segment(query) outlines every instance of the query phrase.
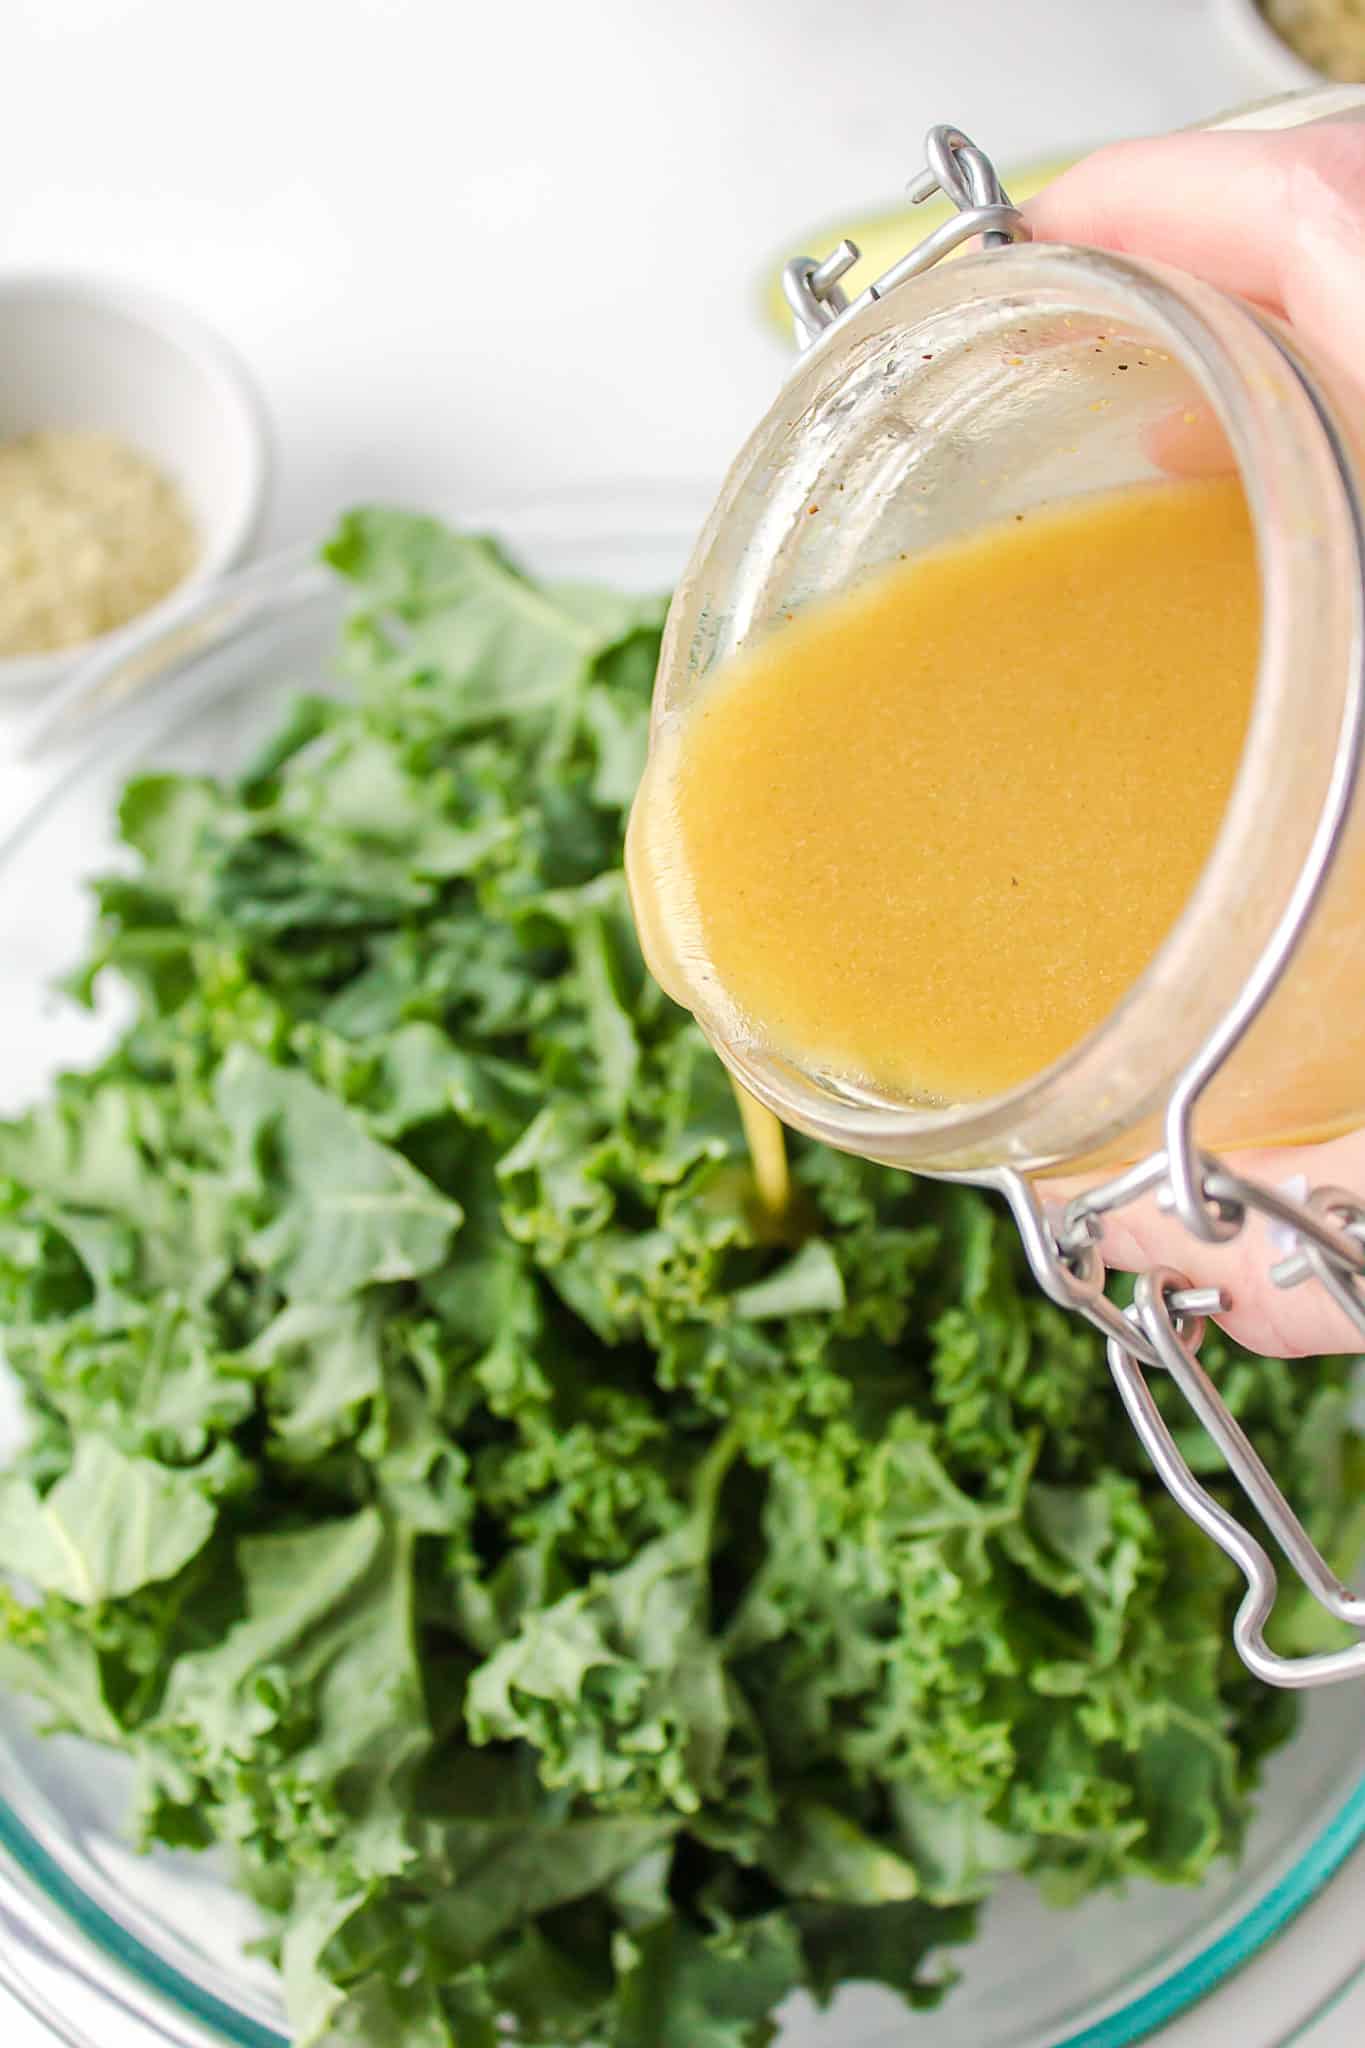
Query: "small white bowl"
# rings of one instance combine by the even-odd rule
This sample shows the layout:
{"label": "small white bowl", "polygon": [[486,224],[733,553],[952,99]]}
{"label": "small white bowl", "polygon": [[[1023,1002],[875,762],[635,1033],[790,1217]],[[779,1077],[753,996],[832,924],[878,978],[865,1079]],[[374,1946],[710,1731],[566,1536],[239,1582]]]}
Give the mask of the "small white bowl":
{"label": "small white bowl", "polygon": [[[196,523],[200,550],[188,578],[130,625],[172,613],[179,601],[238,562],[251,544],[264,510],[271,464],[266,414],[253,381],[231,349],[193,315],[151,293],[114,282],[56,274],[0,273],[0,442],[34,431],[77,429],[115,434],[155,461],[180,486]],[[115,644],[126,627],[70,649],[0,658],[0,692],[51,686],[92,650]]]}
{"label": "small white bowl", "polygon": [[1325,82],[1325,75],[1299,56],[1270,23],[1255,0],[1216,0],[1216,7],[1229,36],[1247,59],[1271,81],[1278,82],[1288,91]]}

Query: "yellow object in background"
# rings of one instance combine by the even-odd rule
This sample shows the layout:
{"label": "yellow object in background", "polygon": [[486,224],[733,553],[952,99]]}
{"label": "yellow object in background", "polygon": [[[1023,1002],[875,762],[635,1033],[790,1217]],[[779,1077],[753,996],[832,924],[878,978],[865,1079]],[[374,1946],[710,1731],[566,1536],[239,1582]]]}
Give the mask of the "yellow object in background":
{"label": "yellow object in background", "polygon": [[[860,249],[860,260],[841,281],[850,299],[856,297],[931,232],[953,216],[954,208],[946,198],[937,198],[916,206],[904,202],[884,212],[839,220],[809,229],[794,237],[763,284],[763,310],[765,318],[786,340],[792,335],[792,315],[782,289],[782,269],[791,257],[802,253],[821,260],[846,236]],[[1002,172],[1002,181],[1013,202],[1019,203],[1034,195],[1075,161],[1075,157],[1042,160]]]}

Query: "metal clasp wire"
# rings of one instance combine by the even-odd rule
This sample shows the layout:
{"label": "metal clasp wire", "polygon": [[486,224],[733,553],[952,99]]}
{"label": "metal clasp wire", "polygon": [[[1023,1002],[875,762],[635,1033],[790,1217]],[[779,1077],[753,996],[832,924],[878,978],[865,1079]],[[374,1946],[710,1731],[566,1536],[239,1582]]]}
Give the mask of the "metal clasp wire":
{"label": "metal clasp wire", "polygon": [[798,347],[805,349],[848,315],[876,301],[908,279],[921,274],[964,243],[979,236],[987,249],[1030,239],[1029,225],[1011,202],[990,159],[958,128],[939,124],[926,137],[926,168],[906,186],[911,203],[919,204],[939,193],[950,199],[957,213],[919,243],[851,303],[840,282],[861,256],[857,244],[845,238],[825,259],[797,256],[784,267],[783,290],[794,317]]}
{"label": "metal clasp wire", "polygon": [[[1338,1651],[1288,1658],[1269,1648],[1264,1632],[1278,1595],[1277,1569],[1262,1543],[1198,1483],[1146,1381],[1151,1369],[1167,1372],[1303,1586],[1328,1615],[1365,1636],[1365,1599],[1346,1587],[1321,1554],[1197,1357],[1207,1318],[1232,1306],[1222,1288],[1193,1288],[1183,1274],[1160,1268],[1138,1278],[1133,1307],[1125,1312],[1104,1292],[1104,1269],[1097,1245],[1102,1218],[1150,1195],[1166,1210],[1179,1211],[1165,1151],[1075,1198],[1059,1217],[1047,1212],[1028,1180],[1008,1170],[978,1177],[1009,1201],[1033,1274],[1050,1298],[1084,1317],[1105,1335],[1108,1366],[1132,1424],[1159,1476],[1179,1506],[1239,1568],[1248,1586],[1234,1624],[1234,1643],[1244,1663],[1263,1683],[1301,1691],[1365,1676],[1365,1639]],[[1317,1280],[1365,1335],[1365,1205],[1344,1190],[1322,1187],[1304,1198],[1233,1173],[1212,1155],[1195,1153],[1193,1183],[1204,1209],[1234,1235],[1256,1214],[1286,1236],[1294,1249],[1271,1270],[1278,1286]]]}
{"label": "metal clasp wire", "polygon": [[[1264,1546],[1199,1484],[1154,1399],[1139,1361],[1125,1341],[1115,1336],[1107,1345],[1109,1367],[1130,1419],[1163,1482],[1182,1509],[1239,1568],[1248,1586],[1234,1622],[1234,1641],[1240,1657],[1255,1676],[1277,1687],[1305,1690],[1365,1675],[1365,1641],[1333,1652],[1287,1658],[1270,1649],[1263,1634],[1278,1593],[1276,1570]],[[1156,1350],[1158,1362],[1170,1375],[1299,1578],[1316,1601],[1339,1622],[1365,1632],[1365,1599],[1351,1592],[1327,1566],[1250,1441],[1217,1392],[1196,1354],[1204,1323],[1197,1318],[1188,1334],[1176,1306],[1183,1283],[1177,1274],[1155,1268],[1139,1278],[1131,1318]]]}

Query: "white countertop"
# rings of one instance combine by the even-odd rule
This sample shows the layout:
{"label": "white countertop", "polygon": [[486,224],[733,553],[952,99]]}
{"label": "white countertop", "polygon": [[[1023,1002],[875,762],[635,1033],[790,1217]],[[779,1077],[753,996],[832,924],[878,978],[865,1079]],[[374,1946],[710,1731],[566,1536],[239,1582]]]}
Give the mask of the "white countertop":
{"label": "white countertop", "polygon": [[659,0],[523,0],[516,7],[423,0],[9,0],[4,10],[5,113],[0,129],[0,263],[110,271],[174,293],[218,324],[258,369],[278,426],[281,479],[273,537],[310,537],[343,502],[365,492],[467,505],[517,486],[716,474],[765,406],[781,356],[754,314],[756,266],[833,212],[895,200],[932,120],[957,120],[1002,162],[1192,120],[1275,88],[1234,50],[1205,0],[689,0],[685,8]]}
{"label": "white countertop", "polygon": [[[958,121],[1002,163],[1191,121],[1277,88],[1225,35],[1213,0],[687,0],[524,0],[516,7],[422,0],[9,0],[4,12],[5,116],[0,128],[0,264],[121,274],[178,296],[220,326],[255,366],[276,421],[280,475],[268,541],[314,537],[347,499],[376,494],[460,509],[515,491],[601,479],[715,478],[768,399],[782,353],[755,313],[757,269],[827,216],[893,201],[933,120]],[[1162,2036],[1163,2048],[1278,2048],[1359,1957],[1365,1866],[1357,1863],[1290,1936],[1218,1998]],[[1312,2032],[1313,2048],[1345,2048],[1365,2035],[1365,1997]],[[6,2048],[38,2048],[38,2036],[0,2013]]]}

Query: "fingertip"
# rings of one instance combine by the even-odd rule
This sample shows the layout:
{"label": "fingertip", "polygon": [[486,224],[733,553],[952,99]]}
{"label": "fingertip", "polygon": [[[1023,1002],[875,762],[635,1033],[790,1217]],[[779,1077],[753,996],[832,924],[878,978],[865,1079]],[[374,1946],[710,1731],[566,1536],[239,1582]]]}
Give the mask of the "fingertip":
{"label": "fingertip", "polygon": [[1082,160],[1026,204],[1024,210],[1036,240],[1081,244],[1168,263],[1273,307],[1281,305],[1282,239],[1265,228],[1282,215],[1285,178],[1294,161],[1282,138],[1232,133],[1186,133],[1111,145]]}
{"label": "fingertip", "polygon": [[1103,146],[1064,171],[1020,207],[1036,241],[1071,242],[1121,248],[1121,219],[1115,215],[1113,197],[1116,188],[1127,189],[1134,158],[1160,145],[1145,141],[1126,141]]}

